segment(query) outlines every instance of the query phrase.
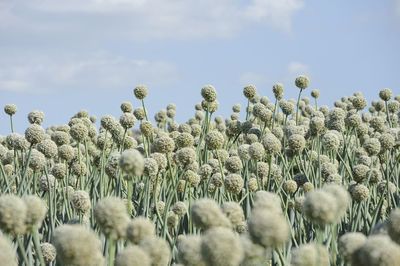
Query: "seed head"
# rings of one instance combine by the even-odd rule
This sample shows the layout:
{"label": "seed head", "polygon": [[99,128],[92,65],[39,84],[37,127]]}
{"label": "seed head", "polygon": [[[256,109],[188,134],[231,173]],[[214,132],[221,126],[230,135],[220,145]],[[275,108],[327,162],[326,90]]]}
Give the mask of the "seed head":
{"label": "seed head", "polygon": [[215,101],[217,97],[217,93],[215,89],[212,85],[205,85],[201,90],[201,94],[205,101],[206,100],[207,102],[211,102]]}
{"label": "seed head", "polygon": [[45,133],[43,129],[40,125],[36,124],[31,124],[25,131],[25,136],[26,140],[32,144],[37,144],[41,142],[44,138],[45,137]]}
{"label": "seed head", "polygon": [[56,229],[53,235],[52,242],[56,249],[57,257],[57,261],[64,265],[90,266],[103,265],[104,261],[101,251],[101,241],[97,237],[95,233],[80,225],[62,225]]}
{"label": "seed head", "polygon": [[278,83],[274,84],[272,89],[273,91],[273,93],[276,99],[279,100],[283,98],[283,93],[284,89],[282,84],[281,83]]}
{"label": "seed head", "polygon": [[355,251],[352,256],[352,265],[359,266],[357,265],[372,266],[378,265],[382,266],[397,265],[400,260],[400,247],[393,242],[388,236],[382,235],[375,235],[369,237],[362,246]]}
{"label": "seed head", "polygon": [[144,85],[140,85],[135,88],[134,89],[134,94],[136,98],[140,100],[144,99],[147,95],[148,93],[148,89]]}
{"label": "seed head", "polygon": [[346,262],[350,263],[353,253],[363,245],[367,239],[366,236],[361,233],[357,232],[350,232],[345,234],[339,238],[338,247],[339,254],[343,257]]}
{"label": "seed head", "polygon": [[193,205],[191,212],[191,214],[194,224],[197,228],[206,230],[211,228],[220,226],[227,227],[231,227],[230,221],[222,212],[218,205],[214,200],[204,198],[196,201]]}
{"label": "seed head", "polygon": [[10,242],[5,236],[1,235],[0,236],[0,251],[1,249],[0,256],[0,260],[3,265],[13,266],[17,266],[18,265],[18,261],[13,247]]}
{"label": "seed head", "polygon": [[[128,240],[132,243],[137,245],[138,244],[145,239],[149,237],[151,237],[155,235],[155,229],[153,224],[152,221],[146,218],[142,217],[137,217],[135,218],[129,222],[126,228],[126,236]],[[162,216],[162,211],[161,214]]]}
{"label": "seed head", "polygon": [[207,147],[210,150],[215,150],[221,148],[223,144],[224,140],[224,139],[223,135],[219,132],[215,130],[212,130],[214,131],[210,131],[206,136],[206,139],[205,139]]}
{"label": "seed head", "polygon": [[206,265],[201,255],[201,244],[202,240],[200,236],[194,235],[184,235],[178,239],[178,260],[185,265],[192,266],[204,266]]}
{"label": "seed head", "polygon": [[20,235],[25,233],[26,227],[25,223],[27,215],[27,208],[23,200],[16,196],[10,195],[4,195],[0,197],[0,227],[1,231],[5,233],[9,233],[13,235]]}
{"label": "seed head", "polygon": [[284,217],[280,214],[271,212],[264,208],[255,208],[252,212],[250,217],[248,221],[248,227],[250,235],[254,243],[258,244],[266,248],[273,248],[281,245],[287,242],[290,238],[290,231],[289,226],[287,222]]}
{"label": "seed head", "polygon": [[144,169],[144,160],[142,154],[138,151],[134,149],[130,149],[123,151],[119,160],[119,165],[124,172],[133,176],[139,176],[143,173]]}
{"label": "seed head", "polygon": [[43,112],[38,110],[34,110],[28,114],[28,119],[29,123],[34,124],[41,125],[43,122],[44,118],[44,114]]}
{"label": "seed head", "polygon": [[295,81],[295,85],[302,90],[307,88],[309,85],[310,81],[308,77],[303,75],[301,75],[297,77]]}
{"label": "seed head", "polygon": [[307,243],[309,244],[304,244],[293,250],[292,253],[291,265],[296,266],[330,266],[329,259],[329,254],[325,247],[321,245],[314,243]]}
{"label": "seed head", "polygon": [[244,219],[244,215],[242,207],[238,204],[238,203],[230,201],[232,202],[226,202],[221,205],[222,212],[227,216],[233,226],[234,227],[235,227],[241,223]]}
{"label": "seed head", "polygon": [[35,195],[29,195],[23,198],[23,199],[25,203],[27,212],[26,213],[26,220],[25,222],[28,230],[30,230],[39,229],[45,217],[47,212],[47,208],[45,204],[42,199]]}
{"label": "seed head", "polygon": [[379,93],[379,97],[384,101],[389,101],[392,97],[392,91],[389,89],[387,88],[382,89]]}
{"label": "seed head", "polygon": [[86,191],[80,190],[73,192],[71,199],[71,201],[73,205],[76,210],[82,213],[87,213],[90,211],[91,207],[91,203],[89,195]]}
{"label": "seed head", "polygon": [[240,242],[239,238],[229,229],[220,227],[216,227],[207,231],[205,235],[202,237],[201,248],[201,254],[207,265],[224,266],[232,266],[239,265],[243,258],[243,251]]}
{"label": "seed head", "polygon": [[115,265],[118,266],[151,266],[151,259],[147,253],[141,248],[137,246],[131,245],[127,247],[123,250],[123,251],[118,254],[115,261]]}
{"label": "seed head", "polygon": [[250,99],[254,97],[257,94],[257,90],[255,86],[253,85],[249,85],[245,87],[244,86],[243,92],[244,96],[248,99]]}
{"label": "seed head", "polygon": [[166,266],[169,264],[170,256],[170,249],[168,244],[164,239],[157,237],[149,237],[151,238],[147,238],[140,242],[139,247],[143,249],[149,256],[151,260],[151,265],[156,266]]}

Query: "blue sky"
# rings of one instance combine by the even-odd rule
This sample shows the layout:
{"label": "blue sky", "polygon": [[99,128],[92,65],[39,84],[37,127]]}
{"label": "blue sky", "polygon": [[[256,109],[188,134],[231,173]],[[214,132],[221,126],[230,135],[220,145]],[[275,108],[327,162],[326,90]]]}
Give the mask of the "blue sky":
{"label": "blue sky", "polygon": [[[31,110],[40,109],[46,114],[44,126],[65,124],[76,111],[86,109],[99,118],[105,114],[120,115],[120,102],[129,101],[136,107],[140,105],[131,92],[136,85],[145,84],[149,87],[149,95],[145,100],[152,116],[169,103],[177,104],[177,120],[182,123],[192,116],[195,104],[201,100],[200,89],[207,84],[211,84],[217,89],[220,108],[216,114],[229,115],[233,104],[240,103],[244,106],[246,102],[241,89],[249,83],[256,85],[259,94],[273,99],[272,85],[277,82],[283,83],[285,88],[285,98],[295,98],[298,92],[293,79],[300,74],[308,75],[311,81],[310,88],[304,92],[308,96],[312,88],[321,90],[320,103],[330,105],[342,96],[361,91],[369,101],[377,97],[379,90],[386,87],[393,90],[394,96],[400,93],[400,0],[311,1],[305,0],[171,0],[30,0],[0,1],[0,104],[15,103],[20,110],[15,116],[15,127],[18,132],[23,133],[28,124],[26,117]],[[6,135],[10,132],[8,117],[1,111],[0,118],[0,134]]]}

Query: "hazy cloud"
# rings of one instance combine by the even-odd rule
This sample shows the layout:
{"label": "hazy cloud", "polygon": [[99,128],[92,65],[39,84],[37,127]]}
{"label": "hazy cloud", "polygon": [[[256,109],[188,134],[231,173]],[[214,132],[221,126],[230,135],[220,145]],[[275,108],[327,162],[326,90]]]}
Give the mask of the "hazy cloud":
{"label": "hazy cloud", "polygon": [[79,55],[70,55],[46,57],[29,54],[25,54],[12,63],[7,59],[5,64],[0,64],[0,90],[6,91],[39,93],[43,93],[58,90],[71,90],[92,89],[96,90],[111,89],[131,88],[139,84],[145,84],[149,86],[163,86],[174,84],[179,78],[178,72],[176,66],[167,62],[130,59],[119,57],[104,52],[102,53],[96,53],[83,57]]}

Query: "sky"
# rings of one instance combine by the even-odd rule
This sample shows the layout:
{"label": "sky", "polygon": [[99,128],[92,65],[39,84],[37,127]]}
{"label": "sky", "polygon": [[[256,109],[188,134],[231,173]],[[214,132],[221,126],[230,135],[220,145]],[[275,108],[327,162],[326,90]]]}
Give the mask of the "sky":
{"label": "sky", "polygon": [[[194,105],[201,101],[200,89],[209,83],[216,88],[220,107],[216,114],[230,116],[232,105],[239,103],[244,107],[247,102],[242,93],[244,85],[255,84],[260,96],[266,96],[273,100],[272,87],[277,81],[284,85],[284,98],[297,98],[298,90],[293,83],[297,75],[304,74],[310,77],[310,87],[302,93],[308,97],[312,89],[318,89],[322,92],[318,103],[331,106],[334,101],[360,90],[369,101],[376,99],[381,88],[391,88],[395,96],[400,93],[400,0],[357,0],[351,1],[289,0],[48,0],[0,0],[0,108],[10,103],[16,104],[19,110],[14,117],[15,130],[22,134],[28,125],[27,114],[33,110],[42,110],[45,114],[44,126],[66,124],[73,115],[84,108],[99,118],[107,114],[120,117],[120,104],[125,101],[131,102],[135,108],[141,104],[133,95],[133,88],[143,83],[150,91],[145,102],[151,116],[171,103],[177,104],[177,122],[186,122],[194,113]],[[10,134],[9,118],[1,109],[0,116],[0,135]]]}

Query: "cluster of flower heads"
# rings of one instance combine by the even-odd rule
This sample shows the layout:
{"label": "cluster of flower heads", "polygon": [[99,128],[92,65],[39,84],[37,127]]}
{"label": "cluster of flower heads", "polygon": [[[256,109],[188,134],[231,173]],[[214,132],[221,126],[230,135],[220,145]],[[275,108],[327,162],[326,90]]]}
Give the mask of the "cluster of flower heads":
{"label": "cluster of flower heads", "polygon": [[175,120],[177,109],[174,103],[154,114],[154,123],[149,120],[150,114],[144,103],[149,90],[143,85],[132,90],[140,106],[136,108],[129,102],[122,102],[119,120],[109,114],[100,119],[100,128],[96,126],[97,118],[85,110],[79,111],[65,124],[43,128],[44,113],[37,110],[28,113],[29,126],[23,135],[14,132],[13,123],[18,114],[18,108],[12,104],[5,105],[4,112],[10,117],[11,133],[0,137],[0,229],[0,258],[9,265],[25,264],[82,265],[226,265],[230,266],[265,265],[399,265],[400,243],[399,179],[400,173],[400,129],[399,124],[400,95],[393,98],[391,90],[383,89],[369,107],[366,98],[359,92],[334,102],[334,108],[318,104],[320,90],[311,90],[311,98],[302,96],[311,84],[307,76],[299,76],[294,83],[299,93],[298,100],[284,98],[284,86],[277,82],[272,88],[273,102],[266,96],[260,96],[254,84],[242,89],[247,105],[234,104],[229,118],[215,115],[219,107],[217,90],[210,84],[201,89],[202,101],[195,105],[195,114],[182,124]]}

